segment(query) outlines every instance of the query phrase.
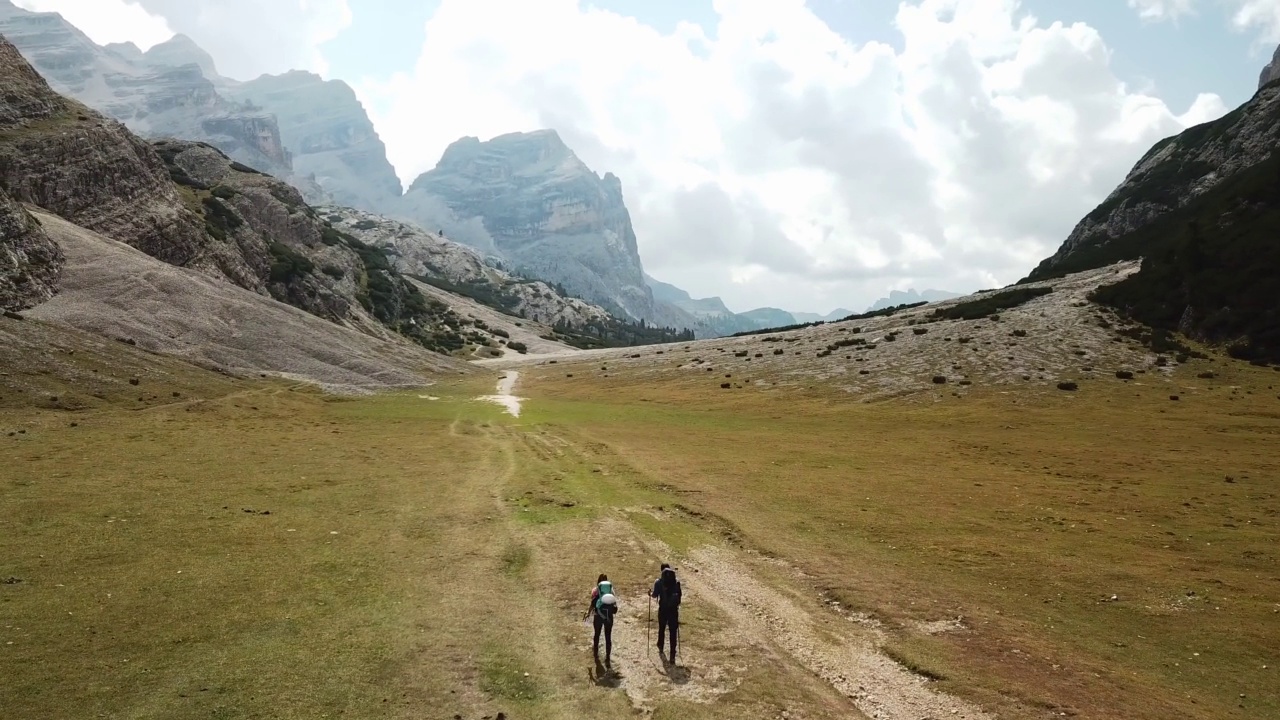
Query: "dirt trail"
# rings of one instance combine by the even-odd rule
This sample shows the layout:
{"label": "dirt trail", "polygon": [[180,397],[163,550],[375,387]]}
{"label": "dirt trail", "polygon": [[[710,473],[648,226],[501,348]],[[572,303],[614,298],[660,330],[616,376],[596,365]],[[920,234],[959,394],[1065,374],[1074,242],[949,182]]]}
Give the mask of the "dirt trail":
{"label": "dirt trail", "polygon": [[519,377],[519,372],[514,370],[508,370],[498,382],[497,387],[497,393],[493,395],[482,396],[476,399],[497,403],[505,407],[512,416],[519,418],[522,399],[513,394],[514,388]]}
{"label": "dirt trail", "polygon": [[775,644],[854,703],[868,717],[886,720],[919,720],[923,718],[961,718],[969,720],[992,720],[992,716],[968,703],[930,688],[927,680],[916,675],[883,654],[878,648],[882,632],[854,622],[855,618],[832,613],[819,618],[777,589],[764,584],[730,551],[708,545],[691,553],[684,564],[683,580],[734,620],[734,631],[743,633],[755,642],[766,640]]}
{"label": "dirt trail", "polygon": [[[613,670],[591,672],[591,680],[598,686],[623,690],[633,708],[647,715],[672,702],[710,704],[741,686],[761,657],[777,657],[806,677],[807,689],[798,690],[799,697],[812,697],[815,710],[845,701],[848,716],[888,720],[993,720],[993,716],[968,702],[936,690],[928,680],[906,669],[879,650],[886,637],[881,630],[852,616],[835,613],[817,601],[797,571],[781,562],[782,574],[755,572],[752,559],[734,548],[706,544],[681,555],[634,523],[626,508],[615,507],[593,521],[579,542],[591,547],[610,548],[616,563],[629,564],[624,558],[673,558],[679,568],[686,601],[703,617],[693,635],[682,639],[679,666],[664,664],[656,651],[656,620],[646,632],[647,587],[623,588],[622,607],[614,625]],[[536,433],[524,431],[522,442],[544,460],[567,466],[589,462],[603,478],[614,474],[604,465],[625,464],[607,447],[541,428]],[[577,613],[560,627],[575,640],[571,643],[590,657],[592,626]],[[562,556],[563,535],[544,535],[540,551],[550,557]],[[499,397],[511,397],[517,375],[509,370],[499,384]],[[807,717],[804,707],[794,707],[788,717]],[[809,693],[830,694],[824,701]]]}

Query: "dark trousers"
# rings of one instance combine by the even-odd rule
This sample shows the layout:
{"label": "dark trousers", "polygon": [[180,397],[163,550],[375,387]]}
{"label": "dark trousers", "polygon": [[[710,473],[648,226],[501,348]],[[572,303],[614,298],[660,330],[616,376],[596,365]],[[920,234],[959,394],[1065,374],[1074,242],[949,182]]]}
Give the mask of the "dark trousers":
{"label": "dark trousers", "polygon": [[658,639],[657,646],[661,653],[664,643],[664,635],[669,629],[670,645],[670,656],[673,662],[676,655],[679,620],[679,608],[658,608]]}
{"label": "dark trousers", "polygon": [[611,657],[611,650],[612,642],[611,638],[613,622],[612,618],[606,619],[601,617],[600,613],[594,613],[593,628],[594,626],[593,653],[598,659],[600,638],[602,629],[604,630],[606,649],[606,658]]}

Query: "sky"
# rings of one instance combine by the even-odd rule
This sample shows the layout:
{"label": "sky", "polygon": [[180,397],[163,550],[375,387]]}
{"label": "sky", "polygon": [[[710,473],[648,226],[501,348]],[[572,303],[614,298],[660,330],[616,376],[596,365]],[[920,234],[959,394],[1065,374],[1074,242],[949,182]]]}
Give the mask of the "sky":
{"label": "sky", "polygon": [[23,8],[59,11],[98,43],[132,41],[144,49],[180,31],[211,53],[223,75],[242,80],[295,68],[349,82],[367,109],[404,184],[435,165],[446,145],[459,138],[554,127],[592,170],[620,176],[646,271],[699,297],[720,296],[734,311],[765,306],[824,313],[836,307],[862,309],[893,289],[969,291],[1014,283],[1059,246],[1078,220],[1109,194],[1152,143],[1246,102],[1280,38],[1280,0],[495,0],[13,0]]}

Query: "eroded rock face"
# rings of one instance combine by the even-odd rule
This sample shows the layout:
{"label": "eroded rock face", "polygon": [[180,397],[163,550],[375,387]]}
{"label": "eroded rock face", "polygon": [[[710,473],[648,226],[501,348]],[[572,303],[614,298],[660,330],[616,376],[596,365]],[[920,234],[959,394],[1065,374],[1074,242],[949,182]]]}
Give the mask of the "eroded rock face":
{"label": "eroded rock face", "polygon": [[398,213],[428,227],[455,225],[479,218],[487,237],[456,237],[461,241],[488,250],[487,245],[522,274],[558,283],[571,292],[624,316],[652,321],[658,314],[651,291],[646,284],[629,213],[623,201],[620,179],[613,175],[597,176],[550,129],[534,132],[503,135],[486,142],[464,137],[447,148],[436,168],[416,179],[400,204]]}
{"label": "eroded rock face", "polygon": [[293,153],[293,167],[298,174],[315,176],[317,183],[329,193],[336,204],[378,210],[399,198],[403,186],[386,156],[386,148],[353,90],[343,81],[326,81],[311,72],[293,71],[280,75],[265,75],[252,81],[227,85],[223,91],[227,96],[268,112],[277,118],[284,143]]}
{"label": "eroded rock face", "polygon": [[1220,119],[1194,127],[1156,144],[1136,165],[1121,184],[1103,203],[1080,222],[1055,254],[1041,263],[1031,275],[1032,279],[1049,276],[1065,268],[1080,270],[1078,254],[1106,244],[1146,226],[1203,194],[1224,180],[1269,158],[1280,144],[1280,84],[1261,88],[1250,101]]}
{"label": "eroded rock face", "polygon": [[142,53],[132,43],[100,47],[56,13],[33,13],[18,8],[6,0],[0,0],[0,34],[8,38],[55,89],[127,125],[134,132],[149,137],[174,137],[211,143],[244,164],[289,179],[294,172],[272,115],[247,109],[220,94],[215,84],[221,81],[210,56],[181,34]]}
{"label": "eroded rock face", "polygon": [[16,311],[28,308],[51,298],[57,292],[57,284],[64,262],[63,254],[57,246],[45,233],[38,222],[0,188],[0,310]]}
{"label": "eroded rock face", "polygon": [[412,225],[351,208],[321,207],[316,211],[337,229],[355,236],[365,243],[386,249],[400,272],[410,275],[447,281],[445,287],[458,288],[468,295],[514,316],[527,318],[547,325],[580,328],[592,322],[606,322],[610,316],[604,309],[577,298],[565,297],[544,282],[518,277],[488,263],[478,251]]}
{"label": "eroded rock face", "polygon": [[208,243],[199,217],[185,208],[165,166],[147,144],[131,134],[122,124],[105,118],[77,102],[57,95],[8,40],[0,40],[0,139],[0,186],[15,200],[40,206],[83,226],[122,241],[176,266],[199,267],[208,256]]}
{"label": "eroded rock face", "polygon": [[1259,89],[1270,83],[1280,79],[1280,47],[1278,47],[1274,54],[1270,63],[1265,67],[1261,73],[1259,81]]}

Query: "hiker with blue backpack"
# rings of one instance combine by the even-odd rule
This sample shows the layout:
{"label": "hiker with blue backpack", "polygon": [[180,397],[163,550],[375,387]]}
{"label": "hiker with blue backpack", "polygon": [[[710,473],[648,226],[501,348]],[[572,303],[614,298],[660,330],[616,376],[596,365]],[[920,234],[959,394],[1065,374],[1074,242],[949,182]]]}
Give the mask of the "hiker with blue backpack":
{"label": "hiker with blue backpack", "polygon": [[670,663],[675,664],[676,660],[679,619],[679,608],[681,600],[681,587],[674,570],[668,563],[661,563],[660,576],[655,582],[650,597],[658,599],[658,631],[657,648],[661,658],[664,648],[664,635],[669,631],[670,647]]}
{"label": "hiker with blue backpack", "polygon": [[602,628],[604,631],[606,647],[605,666],[611,665],[612,631],[614,617],[617,611],[617,600],[612,584],[608,579],[607,575],[602,573],[598,578],[596,585],[592,592],[590,604],[584,619],[589,615],[594,615],[593,624],[594,629],[593,654],[598,666],[599,662],[599,644]]}

